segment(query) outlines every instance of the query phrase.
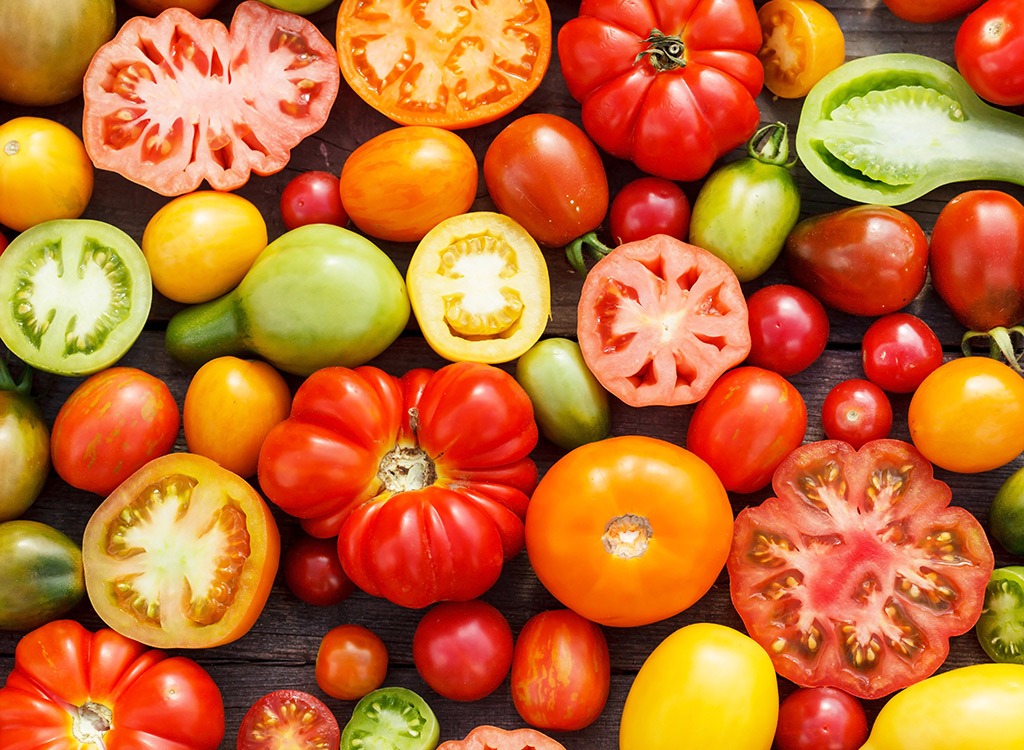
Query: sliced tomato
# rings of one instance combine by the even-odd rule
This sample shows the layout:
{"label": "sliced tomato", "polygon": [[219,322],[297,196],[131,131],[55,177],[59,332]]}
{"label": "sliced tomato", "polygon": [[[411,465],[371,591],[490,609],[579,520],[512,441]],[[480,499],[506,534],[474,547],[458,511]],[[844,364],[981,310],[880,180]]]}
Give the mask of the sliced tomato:
{"label": "sliced tomato", "polygon": [[245,184],[252,172],[263,175],[279,172],[288,161],[292,147],[325,124],[341,83],[333,46],[310,21],[253,0],[246,0],[237,7],[229,29],[216,19],[199,19],[182,8],[169,8],[154,19],[139,15],[126,21],[114,39],[98,50],[85,74],[83,137],[93,163],[164,195],[178,195],[196,190],[205,178],[215,190],[233,190]]}
{"label": "sliced tomato", "polygon": [[253,703],[242,719],[237,740],[237,750],[337,750],[340,740],[340,729],[337,719],[328,707],[318,698],[300,690],[292,689],[279,689],[262,696]]}
{"label": "sliced tomato", "polygon": [[431,125],[454,130],[488,123],[512,111],[539,86],[551,59],[552,21],[546,0],[500,0],[451,6],[444,0],[427,0],[411,3],[394,0],[343,0],[338,11],[336,45],[341,72],[348,84],[370,107],[403,125]]}
{"label": "sliced tomato", "polygon": [[814,84],[830,71],[842,64],[845,59],[845,39],[839,23],[829,10],[814,0],[770,0],[757,11],[764,39],[758,56],[765,68],[765,85],[774,95],[785,98],[797,98],[805,96]]}
{"label": "sliced tomato", "polygon": [[800,446],[779,467],[772,482],[776,496],[738,513],[728,567],[733,602],[750,635],[767,650],[779,674],[803,687],[835,686],[864,699],[877,699],[933,674],[947,657],[950,637],[970,630],[981,614],[985,590],[995,562],[982,525],[965,509],[950,506],[951,488],[933,476],[932,466],[911,444],[885,439],[868,442],[858,451],[841,441],[821,441]]}
{"label": "sliced tomato", "polygon": [[438,746],[437,750],[565,750],[564,746],[547,735],[533,729],[525,728],[508,730],[488,725],[482,725],[475,728],[462,740],[449,740]]}
{"label": "sliced tomato", "polygon": [[578,308],[578,339],[585,362],[606,389],[630,406],[691,404],[701,399],[722,373],[746,359],[751,343],[745,299],[737,277],[727,264],[708,251],[666,235],[656,235],[646,239],[618,246],[591,268],[584,283]]}

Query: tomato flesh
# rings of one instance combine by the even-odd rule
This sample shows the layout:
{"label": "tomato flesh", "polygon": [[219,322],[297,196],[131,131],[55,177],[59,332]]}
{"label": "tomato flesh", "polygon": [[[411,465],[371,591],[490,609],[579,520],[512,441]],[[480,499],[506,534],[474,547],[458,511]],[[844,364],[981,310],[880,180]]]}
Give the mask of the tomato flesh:
{"label": "tomato flesh", "polygon": [[337,720],[331,711],[321,700],[303,691],[291,689],[279,689],[258,698],[244,716],[240,725],[236,750],[337,750],[340,740],[340,729]]}

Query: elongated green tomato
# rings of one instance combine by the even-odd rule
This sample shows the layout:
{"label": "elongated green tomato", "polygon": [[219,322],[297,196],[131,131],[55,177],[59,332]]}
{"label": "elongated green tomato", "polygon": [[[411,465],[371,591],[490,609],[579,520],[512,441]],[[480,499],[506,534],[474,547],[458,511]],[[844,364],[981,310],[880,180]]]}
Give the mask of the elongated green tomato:
{"label": "elongated green tomato", "polygon": [[0,360],[0,521],[7,521],[17,517],[27,510],[38,497],[48,477],[50,466],[50,434],[39,408],[29,395],[32,369],[26,367],[19,381],[15,382],[4,363]]}
{"label": "elongated green tomato", "polygon": [[357,703],[350,718],[342,732],[340,750],[434,750],[439,740],[439,726],[435,713],[420,695],[404,687],[384,687],[370,692]]}
{"label": "elongated green tomato", "polygon": [[16,520],[0,523],[0,579],[4,582],[0,589],[0,630],[28,631],[59,617],[74,607],[85,594],[82,555],[80,547],[61,531],[42,523],[26,520]]}
{"label": "elongated green tomato", "polygon": [[798,220],[801,202],[798,187],[790,169],[787,125],[779,122],[764,127],[757,131],[747,144],[747,156],[715,170],[701,188],[694,203],[689,230],[690,242],[711,252],[726,262],[741,281],[750,281],[762,275],[778,257],[782,250],[787,236]]}
{"label": "elongated green tomato", "polygon": [[559,447],[567,450],[607,437],[610,429],[610,410],[608,394],[587,367],[578,344],[566,338],[552,338],[539,341],[517,360],[515,378],[528,394],[534,407],[535,416],[542,435]]}
{"label": "elongated green tomato", "polygon": [[978,641],[988,656],[995,662],[1020,664],[1024,666],[1024,566],[1010,566],[995,569],[985,591],[984,607],[975,628]]}
{"label": "elongated green tomato", "polygon": [[371,241],[354,232],[334,225],[315,224],[300,227],[277,238],[262,252],[236,288],[220,298],[182,310],[169,321],[165,339],[166,349],[175,359],[198,366],[218,356],[256,354],[287,373],[306,375],[325,366],[358,367],[384,351],[406,327],[411,309],[404,279],[389,257]]}

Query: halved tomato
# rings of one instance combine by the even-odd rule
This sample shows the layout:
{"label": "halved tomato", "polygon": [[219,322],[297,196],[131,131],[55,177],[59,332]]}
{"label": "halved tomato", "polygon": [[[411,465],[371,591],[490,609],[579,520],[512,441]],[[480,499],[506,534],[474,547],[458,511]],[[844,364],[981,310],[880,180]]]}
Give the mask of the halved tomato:
{"label": "halved tomato", "polygon": [[170,8],[154,19],[139,15],[126,21],[114,39],[100,48],[92,59],[83,84],[84,101],[83,138],[93,163],[164,195],[178,195],[196,190],[205,178],[215,190],[233,190],[245,184],[252,172],[265,176],[281,170],[287,162],[292,148],[326,122],[341,82],[333,47],[312,23],[302,17],[272,8],[255,0],[247,0],[237,7],[229,29],[216,19],[201,20],[182,8]]}
{"label": "halved tomato", "polygon": [[279,532],[268,505],[246,481],[207,458],[189,453],[173,453],[150,461],[119,486],[96,510],[86,526],[83,539],[83,558],[87,592],[94,609],[109,627],[128,637],[158,648],[205,648],[228,643],[246,634],[262,611],[276,575],[280,549]]}
{"label": "halved tomato", "polygon": [[398,0],[343,0],[337,16],[336,44],[341,73],[353,90],[372,107],[397,123],[408,125],[431,125],[449,129],[465,128],[491,122],[513,110],[538,87],[551,61],[552,25],[547,0],[496,0],[484,3],[464,3],[454,7],[442,0],[409,3]]}
{"label": "halved tomato", "polygon": [[253,703],[242,719],[237,740],[237,750],[337,750],[340,740],[340,729],[337,719],[328,707],[317,697],[298,689],[278,689],[262,696]]}
{"label": "halved tomato", "polygon": [[770,0],[757,11],[764,39],[758,56],[765,68],[765,85],[774,95],[785,98],[797,98],[805,96],[814,84],[830,71],[842,64],[845,59],[845,39],[839,23],[829,10],[814,0]]}
{"label": "halved tomato", "polygon": [[547,735],[533,729],[527,728],[508,730],[489,725],[481,725],[473,729],[463,740],[449,740],[438,746],[437,750],[565,750],[564,746]]}

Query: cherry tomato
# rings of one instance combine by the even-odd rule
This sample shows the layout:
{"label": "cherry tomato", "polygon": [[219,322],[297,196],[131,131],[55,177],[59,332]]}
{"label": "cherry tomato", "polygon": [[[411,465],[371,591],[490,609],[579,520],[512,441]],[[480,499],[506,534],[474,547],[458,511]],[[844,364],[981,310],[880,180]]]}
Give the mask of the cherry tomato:
{"label": "cherry tomato", "polygon": [[1001,106],[1016,106],[1024,104],[1024,5],[1018,0],[988,0],[965,18],[957,32],[954,47],[954,55],[958,69],[973,90],[983,99]]}
{"label": "cherry tomato", "polygon": [[893,393],[912,393],[930,372],[942,364],[943,358],[942,346],[936,334],[925,321],[908,313],[899,312],[879,317],[865,332],[861,345],[863,370],[868,379],[886,391]]}
{"label": "cherry tomato", "polygon": [[317,654],[315,666],[315,678],[320,688],[330,696],[342,700],[357,700],[381,686],[386,676],[388,667],[388,650],[381,638],[368,628],[353,624],[343,624],[333,628],[323,637]]}
{"label": "cherry tomato", "polygon": [[826,310],[819,300],[804,289],[786,284],[775,284],[761,288],[747,298],[748,322],[751,338],[751,349],[746,360],[747,364],[772,370],[784,376],[790,376],[802,371],[816,361],[826,347],[830,331],[830,324]]}
{"label": "cherry tomato", "polygon": [[329,708],[319,699],[303,691],[292,689],[280,689],[262,696],[255,701],[243,717],[239,729],[236,750],[337,750],[340,740],[340,728],[336,718]]}
{"label": "cherry tomato", "polygon": [[878,385],[864,379],[849,379],[836,384],[827,394],[822,407],[822,421],[825,434],[829,439],[842,440],[859,449],[868,441],[887,437],[891,431],[893,419],[893,411],[888,397]]}
{"label": "cherry tomato", "polygon": [[635,179],[622,187],[612,200],[608,216],[612,238],[616,245],[648,238],[655,234],[666,234],[685,241],[688,235],[691,212],[689,200],[678,184],[667,179],[653,176],[646,176]]}
{"label": "cherry tomato", "polygon": [[780,705],[774,747],[778,750],[858,750],[868,737],[868,725],[865,711],[861,702],[846,692],[833,687],[817,687],[813,688],[799,688],[785,698]]}
{"label": "cherry tomato", "polygon": [[345,574],[338,555],[336,538],[320,538],[303,535],[286,549],[282,559],[282,567],[286,584],[291,592],[303,602],[316,606],[331,606],[339,604],[355,591],[356,586]]}
{"label": "cherry tomato", "polygon": [[325,223],[345,227],[348,223],[349,219],[341,200],[339,176],[324,171],[314,170],[301,173],[289,181],[282,192],[279,207],[284,225],[288,230],[308,224]]}
{"label": "cherry tomato", "polygon": [[481,699],[495,691],[508,675],[512,664],[514,640],[511,628],[504,615],[493,606],[479,599],[460,602],[446,602],[436,605],[422,617],[413,635],[412,652],[414,663],[419,674],[430,687],[445,698],[458,701],[472,701]]}
{"label": "cherry tomato", "polygon": [[949,20],[962,15],[978,7],[985,0],[884,0],[885,4],[893,14],[902,19],[915,23],[932,23]]}
{"label": "cherry tomato", "polygon": [[815,0],[770,0],[757,11],[764,37],[758,56],[765,68],[765,85],[774,95],[785,98],[804,97],[823,76],[843,63],[845,59],[845,39],[839,23],[829,10]]}

